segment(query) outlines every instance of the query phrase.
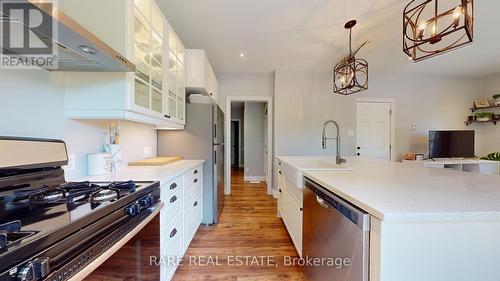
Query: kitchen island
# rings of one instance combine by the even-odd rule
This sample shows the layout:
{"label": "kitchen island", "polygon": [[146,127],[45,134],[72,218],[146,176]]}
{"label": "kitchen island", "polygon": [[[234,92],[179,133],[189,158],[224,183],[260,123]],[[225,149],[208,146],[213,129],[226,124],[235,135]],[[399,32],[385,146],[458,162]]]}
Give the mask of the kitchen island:
{"label": "kitchen island", "polygon": [[500,273],[500,237],[500,177],[421,167],[412,167],[398,163],[358,158],[347,158],[346,170],[326,171],[304,171],[304,176],[370,215],[369,281],[443,281],[498,280]]}

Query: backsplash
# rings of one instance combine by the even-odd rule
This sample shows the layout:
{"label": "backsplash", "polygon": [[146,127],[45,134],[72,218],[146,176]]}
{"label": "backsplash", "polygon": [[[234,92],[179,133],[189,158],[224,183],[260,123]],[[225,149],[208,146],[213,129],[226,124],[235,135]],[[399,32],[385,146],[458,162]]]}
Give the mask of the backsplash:
{"label": "backsplash", "polygon": [[[55,138],[64,140],[68,147],[68,154],[75,154],[75,169],[66,173],[68,179],[76,178],[87,175],[87,154],[102,152],[109,126],[112,121],[96,120],[72,120],[64,117],[64,73],[39,70],[24,70],[20,71],[2,70],[0,74],[0,84],[3,88],[0,92],[0,135],[5,136],[37,137],[42,138]],[[157,134],[153,126],[125,121],[120,121],[121,144],[123,161],[124,165],[130,161],[144,158],[144,147],[151,147],[152,157],[157,155]]]}

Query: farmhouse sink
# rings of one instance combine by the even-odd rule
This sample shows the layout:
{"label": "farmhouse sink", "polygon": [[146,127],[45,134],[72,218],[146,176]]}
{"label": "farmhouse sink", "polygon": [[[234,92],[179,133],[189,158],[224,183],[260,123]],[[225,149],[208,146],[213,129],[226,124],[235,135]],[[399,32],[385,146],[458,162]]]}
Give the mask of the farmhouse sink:
{"label": "farmhouse sink", "polygon": [[346,171],[353,170],[341,165],[336,164],[334,159],[330,158],[323,158],[319,157],[315,158],[295,157],[278,157],[282,163],[281,170],[284,176],[292,183],[298,188],[303,189],[304,186],[303,181],[303,175],[304,171],[322,171],[326,172],[333,171],[331,172],[340,171]]}

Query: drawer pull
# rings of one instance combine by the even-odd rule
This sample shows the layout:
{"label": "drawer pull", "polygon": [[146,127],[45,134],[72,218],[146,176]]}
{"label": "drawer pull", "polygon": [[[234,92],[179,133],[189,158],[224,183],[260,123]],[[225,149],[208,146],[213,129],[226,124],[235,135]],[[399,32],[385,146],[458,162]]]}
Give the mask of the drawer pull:
{"label": "drawer pull", "polygon": [[303,208],[300,208],[301,213],[303,210]]}
{"label": "drawer pull", "polygon": [[196,177],[193,181],[195,182],[193,183],[197,183],[198,181],[198,179]]}
{"label": "drawer pull", "polygon": [[177,231],[177,230],[175,227],[171,232],[169,237],[172,238],[176,235]]}
{"label": "drawer pull", "polygon": [[198,204],[198,201],[195,201],[193,205],[195,208]]}
{"label": "drawer pull", "polygon": [[278,172],[281,176],[282,172],[282,171],[278,171]]}
{"label": "drawer pull", "polygon": [[279,192],[282,193],[282,189],[279,189]]}
{"label": "drawer pull", "polygon": [[170,190],[172,190],[176,188],[178,186],[176,185],[178,184],[174,183],[170,185]]}
{"label": "drawer pull", "polygon": [[194,170],[194,173],[195,175],[199,173],[198,170]]}
{"label": "drawer pull", "polygon": [[174,203],[178,198],[174,195],[170,200],[170,203]]}

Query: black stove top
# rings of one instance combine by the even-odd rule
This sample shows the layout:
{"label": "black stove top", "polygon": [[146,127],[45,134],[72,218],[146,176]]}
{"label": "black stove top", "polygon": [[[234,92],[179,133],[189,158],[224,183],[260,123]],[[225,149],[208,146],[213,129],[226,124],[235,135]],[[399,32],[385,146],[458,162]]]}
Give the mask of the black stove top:
{"label": "black stove top", "polygon": [[[67,164],[67,155],[65,143],[57,140],[21,139],[0,137],[0,206],[0,280],[41,280],[48,278],[63,280],[70,276],[66,270],[68,266],[75,269],[76,264],[71,264],[79,255],[90,250],[91,257],[98,251],[105,251],[110,245],[109,239],[116,239],[122,237],[150,213],[159,200],[160,195],[158,182],[136,182],[132,181],[116,182],[65,182],[63,166]],[[95,244],[104,239],[108,242],[96,248]],[[87,254],[83,263],[90,260]],[[25,150],[32,153],[23,154]],[[77,264],[82,265],[81,259]]]}

